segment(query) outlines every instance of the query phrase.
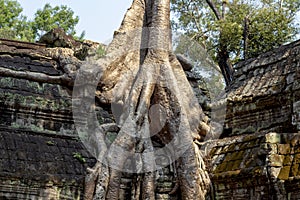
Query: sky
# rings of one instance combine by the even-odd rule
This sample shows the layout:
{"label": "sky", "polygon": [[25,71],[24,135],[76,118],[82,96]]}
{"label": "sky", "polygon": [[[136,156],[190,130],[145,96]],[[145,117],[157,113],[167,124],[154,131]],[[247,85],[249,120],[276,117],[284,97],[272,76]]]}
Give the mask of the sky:
{"label": "sky", "polygon": [[[107,43],[111,40],[113,36],[113,32],[118,29],[122,21],[124,15],[127,10],[130,6],[133,0],[35,0],[33,4],[31,0],[17,0],[21,5],[23,9],[23,14],[27,16],[29,19],[33,19],[34,14],[37,10],[42,8],[46,3],[50,3],[52,6],[61,5],[66,5],[74,11],[75,15],[79,16],[80,20],[76,27],[76,31],[78,36],[84,29],[86,33],[85,39],[87,39],[103,43]],[[300,11],[297,18],[298,22],[300,22]],[[298,34],[297,38],[300,39],[300,34]]]}
{"label": "sky", "polygon": [[98,42],[107,43],[107,41],[111,40],[114,31],[118,29],[122,21],[124,15],[127,10],[130,6],[133,0],[34,0],[36,1],[28,0],[17,0],[21,5],[23,9],[23,14],[30,19],[34,18],[34,13],[39,9],[43,8],[46,3],[50,3],[51,6],[62,5],[66,5],[74,11],[75,15],[79,16],[79,22],[76,27],[77,36],[84,30],[86,31],[85,39],[93,40]]}

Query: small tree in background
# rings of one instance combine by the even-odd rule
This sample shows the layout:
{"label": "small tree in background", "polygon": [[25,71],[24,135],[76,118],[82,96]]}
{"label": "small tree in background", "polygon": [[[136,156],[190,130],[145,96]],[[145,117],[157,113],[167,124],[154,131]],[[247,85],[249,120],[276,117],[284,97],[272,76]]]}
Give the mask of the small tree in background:
{"label": "small tree in background", "polygon": [[1,6],[0,15],[0,38],[13,39],[18,39],[28,41],[33,41],[34,36],[33,32],[29,27],[31,26],[31,22],[28,22],[26,17],[25,16],[21,14],[23,10],[21,6],[17,1],[11,0],[0,0],[0,8]]}
{"label": "small tree in background", "polygon": [[1,6],[0,15],[0,27],[3,28],[7,27],[11,27],[15,26],[18,22],[21,15],[22,10],[23,10],[20,5],[17,1],[9,0],[0,0],[0,8]]}
{"label": "small tree in background", "polygon": [[33,21],[33,27],[32,25],[35,34],[37,38],[39,38],[44,34],[54,28],[58,28],[59,27],[63,29],[67,34],[75,36],[76,32],[75,27],[79,21],[79,17],[78,16],[74,16],[74,12],[71,9],[64,5],[60,6],[51,7],[51,5],[50,4],[46,4],[43,9],[40,9],[35,13],[35,17]]}
{"label": "small tree in background", "polygon": [[76,37],[77,39],[81,39],[85,36],[83,31],[79,37],[74,36],[76,34],[75,27],[79,21],[79,16],[74,16],[74,12],[65,5],[52,7],[50,4],[46,4],[43,9],[38,9],[33,20],[28,20],[26,16],[22,15],[23,10],[21,6],[17,1],[13,0],[0,0],[0,38],[12,39],[32,42],[39,39],[42,35],[54,28],[61,27],[66,33]]}

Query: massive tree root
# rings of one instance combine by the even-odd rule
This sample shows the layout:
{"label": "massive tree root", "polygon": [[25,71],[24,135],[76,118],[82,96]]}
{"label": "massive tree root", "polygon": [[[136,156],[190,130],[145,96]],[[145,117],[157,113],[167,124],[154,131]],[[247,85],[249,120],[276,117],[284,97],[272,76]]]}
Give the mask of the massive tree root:
{"label": "massive tree root", "polygon": [[[117,125],[120,129],[116,138],[108,148],[102,148],[102,154],[98,157],[99,161],[94,168],[90,170],[86,178],[85,193],[85,199],[104,199],[115,200],[119,199],[119,192],[121,176],[127,160],[139,155],[141,159],[134,159],[136,167],[141,165],[143,169],[135,170],[136,174],[144,171],[144,175],[138,175],[136,186],[133,190],[132,199],[155,199],[155,171],[159,166],[155,159],[156,153],[152,140],[154,138],[171,151],[170,156],[176,168],[178,181],[174,189],[171,193],[175,193],[178,187],[180,191],[181,199],[204,199],[209,185],[209,179],[198,147],[193,141],[202,138],[200,134],[202,112],[180,64],[171,51],[170,36],[170,0],[134,0],[132,6],[127,12],[120,28],[115,34],[114,39],[108,48],[106,56],[97,62],[103,72],[98,89],[98,98],[104,102],[112,104],[112,108],[115,115]],[[99,134],[105,134],[105,130],[99,130]],[[97,138],[103,139],[103,135]]]}

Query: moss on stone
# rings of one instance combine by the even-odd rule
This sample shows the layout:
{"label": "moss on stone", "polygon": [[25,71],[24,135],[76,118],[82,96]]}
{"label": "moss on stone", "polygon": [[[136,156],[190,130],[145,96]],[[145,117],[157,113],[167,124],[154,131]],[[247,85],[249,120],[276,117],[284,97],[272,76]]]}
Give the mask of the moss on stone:
{"label": "moss on stone", "polygon": [[242,162],[242,160],[238,160],[234,161],[234,162],[232,166],[232,170],[235,170],[240,169],[240,166]]}
{"label": "moss on stone", "polygon": [[227,162],[227,163],[225,171],[232,171],[233,169],[234,161],[231,161]]}
{"label": "moss on stone", "polygon": [[293,164],[291,167],[291,176],[297,176],[299,172],[299,164]]}
{"label": "moss on stone", "polygon": [[245,128],[234,128],[232,131],[234,135],[239,135],[247,133],[253,133],[257,131],[257,130],[256,128],[252,126],[249,126]]}
{"label": "moss on stone", "polygon": [[218,166],[215,171],[214,173],[218,173],[225,172],[226,171],[227,163],[228,162],[223,162],[219,165]]}
{"label": "moss on stone", "polygon": [[237,156],[239,152],[237,151],[232,153],[231,152],[231,156],[230,160],[236,160],[237,158]]}
{"label": "moss on stone", "polygon": [[242,160],[244,157],[245,152],[243,149],[242,151],[238,151],[236,155],[235,154],[235,159],[238,160]]}
{"label": "moss on stone", "polygon": [[107,145],[111,145],[117,136],[118,134],[115,132],[107,132],[106,135],[105,140],[107,144]]}
{"label": "moss on stone", "polygon": [[253,157],[252,156],[247,159],[246,160],[244,164],[246,168],[251,168],[257,165],[256,164],[256,163]]}
{"label": "moss on stone", "polygon": [[288,166],[292,165],[293,157],[292,155],[287,155],[284,157],[283,166]]}
{"label": "moss on stone", "polygon": [[232,155],[234,154],[230,153],[227,153],[225,156],[225,157],[223,161],[226,162],[232,161],[233,159]]}
{"label": "moss on stone", "polygon": [[211,151],[209,153],[210,157],[213,157],[217,151],[217,147],[213,147]]}
{"label": "moss on stone", "polygon": [[231,152],[235,151],[235,146],[237,145],[233,144],[230,144],[227,150],[227,152]]}
{"label": "moss on stone", "polygon": [[59,111],[65,109],[71,109],[71,104],[70,100],[64,99],[60,99],[56,100],[41,96],[25,96],[20,94],[16,94],[7,92],[8,93],[1,93],[0,96],[0,102],[2,102],[7,106],[11,106],[15,107],[17,105],[23,107],[27,107],[32,108],[30,109],[37,108],[43,110],[50,110],[54,112]]}
{"label": "moss on stone", "polygon": [[277,144],[278,148],[278,153],[284,155],[289,154],[291,151],[290,144]]}
{"label": "moss on stone", "polygon": [[290,171],[290,166],[287,166],[283,167],[280,171],[279,176],[278,174],[278,179],[284,180],[288,180]]}
{"label": "moss on stone", "polygon": [[258,140],[252,140],[247,143],[248,145],[247,146],[248,148],[252,148],[260,144],[256,141]]}
{"label": "moss on stone", "polygon": [[295,154],[294,161],[296,164],[300,164],[300,154]]}

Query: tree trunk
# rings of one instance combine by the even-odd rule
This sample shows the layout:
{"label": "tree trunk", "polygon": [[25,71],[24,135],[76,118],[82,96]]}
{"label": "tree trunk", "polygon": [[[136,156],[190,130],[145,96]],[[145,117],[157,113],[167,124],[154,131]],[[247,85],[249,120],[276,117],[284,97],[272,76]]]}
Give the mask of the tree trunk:
{"label": "tree trunk", "polygon": [[[99,86],[99,95],[112,104],[113,113],[119,113],[115,117],[120,130],[116,138],[108,148],[104,147],[105,151],[96,165],[87,176],[85,188],[85,199],[101,199],[118,200],[120,193],[120,182],[126,161],[136,155],[140,155],[141,160],[133,159],[136,166],[142,165],[142,171],[133,171],[139,173],[132,199],[155,199],[155,172],[160,164],[156,160],[156,154],[159,149],[154,148],[152,139],[155,137],[161,144],[172,152],[168,156],[176,163],[181,199],[194,200],[204,199],[209,185],[209,178],[197,145],[192,141],[202,139],[199,134],[203,113],[191,88],[183,70],[175,55],[171,51],[170,14],[170,0],[134,0],[131,7],[126,14],[119,30],[115,32],[114,38],[107,51],[108,55],[96,62],[103,71]],[[157,114],[151,114],[151,110],[156,110]],[[139,192],[139,185],[142,186]]]}
{"label": "tree trunk", "polygon": [[230,84],[233,79],[233,68],[230,60],[229,53],[226,47],[221,44],[219,44],[218,55],[217,53],[218,64],[220,68],[224,78],[227,86]]}
{"label": "tree trunk", "polygon": [[249,29],[249,19],[247,15],[244,19],[243,37],[244,47],[243,51],[244,53],[244,59],[245,61],[248,57],[247,53],[248,51],[248,45]]}
{"label": "tree trunk", "polygon": [[[227,48],[222,41],[222,30],[220,30],[219,39],[219,47],[217,55],[218,64],[221,70],[223,76],[225,80],[227,86],[230,84],[233,79],[233,68],[230,60],[229,53],[227,49]],[[222,16],[219,12],[217,7],[212,0],[206,0],[207,3],[212,10],[215,15],[216,19],[219,21],[224,20],[226,15],[225,11],[226,11],[227,2],[226,1],[222,1]]]}

